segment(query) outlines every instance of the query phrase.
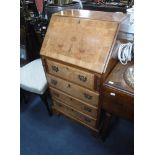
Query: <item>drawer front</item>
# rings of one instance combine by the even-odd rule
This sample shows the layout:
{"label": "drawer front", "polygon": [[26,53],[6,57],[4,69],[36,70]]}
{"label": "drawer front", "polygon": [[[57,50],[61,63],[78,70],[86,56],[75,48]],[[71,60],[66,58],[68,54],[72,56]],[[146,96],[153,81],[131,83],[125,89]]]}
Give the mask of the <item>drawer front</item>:
{"label": "drawer front", "polygon": [[96,106],[98,105],[99,95],[99,93],[91,91],[80,86],[67,81],[61,79],[51,75],[47,74],[47,79],[50,86],[58,89],[63,91],[64,92],[71,95],[72,96],[82,100],[88,103],[89,104]]}
{"label": "drawer front", "polygon": [[61,101],[53,100],[53,104],[54,108],[61,112],[62,112],[77,119],[90,126],[95,128],[96,124],[96,119],[93,119],[90,117],[81,113],[80,112],[75,110],[69,106],[62,103]]}
{"label": "drawer front", "polygon": [[86,114],[94,118],[97,118],[97,108],[89,105],[87,103],[83,102],[82,101],[72,97],[71,96],[64,93],[63,92],[53,88],[50,88],[50,91],[52,95],[53,100],[54,99],[58,99],[60,100],[67,105],[68,105],[79,111],[81,111],[81,112]]}
{"label": "drawer front", "polygon": [[89,73],[75,68],[73,67],[68,66],[63,64],[52,61],[47,59],[46,62],[47,60],[47,65],[49,73],[50,73],[57,76],[61,77],[67,80],[78,84],[87,88],[89,88],[93,90],[94,88],[94,74]]}
{"label": "drawer front", "polygon": [[103,104],[102,104],[104,109],[109,112],[119,116],[122,117],[126,117],[124,118],[131,119],[131,121],[134,117],[134,99],[133,97],[126,94],[120,92],[116,90],[109,88],[105,87],[107,88],[104,88],[104,93],[103,91],[104,96],[103,100]]}

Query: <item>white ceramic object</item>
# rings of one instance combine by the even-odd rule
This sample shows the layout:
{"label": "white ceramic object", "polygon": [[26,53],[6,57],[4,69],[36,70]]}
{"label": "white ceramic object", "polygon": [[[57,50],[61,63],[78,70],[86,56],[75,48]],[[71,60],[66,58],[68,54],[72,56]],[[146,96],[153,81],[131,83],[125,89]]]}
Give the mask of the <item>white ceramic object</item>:
{"label": "white ceramic object", "polygon": [[128,15],[127,19],[124,20],[120,26],[120,31],[123,32],[128,33],[132,34],[130,33],[134,34],[134,8],[129,8],[131,9],[127,9],[127,17]]}

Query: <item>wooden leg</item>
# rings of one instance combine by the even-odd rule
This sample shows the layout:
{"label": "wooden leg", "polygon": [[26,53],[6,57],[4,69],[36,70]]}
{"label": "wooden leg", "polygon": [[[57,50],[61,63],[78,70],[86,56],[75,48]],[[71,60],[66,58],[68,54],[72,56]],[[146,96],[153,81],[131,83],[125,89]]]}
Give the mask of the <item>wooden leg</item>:
{"label": "wooden leg", "polygon": [[25,90],[21,89],[20,90],[20,103],[23,104],[21,103],[27,104],[28,103],[28,99],[26,98],[28,98],[28,94]]}
{"label": "wooden leg", "polygon": [[99,133],[94,131],[91,131],[93,137],[98,138],[99,138]]}
{"label": "wooden leg", "polygon": [[43,95],[40,95],[41,100],[42,100],[45,105],[49,115],[52,116],[52,110],[49,106],[47,99],[47,97]]}
{"label": "wooden leg", "polygon": [[[39,95],[41,99],[45,105],[50,116],[52,116],[52,109],[50,108],[47,100],[48,90],[42,95]],[[21,97],[21,102],[25,101],[23,102],[26,103],[27,103],[27,98],[28,94],[33,94],[37,95],[39,94],[31,93],[22,89],[20,89],[21,93],[20,91]]]}
{"label": "wooden leg", "polygon": [[20,88],[20,104],[22,104],[25,100],[25,96],[22,90]]}
{"label": "wooden leg", "polygon": [[112,117],[112,114],[111,114],[107,112],[105,114],[105,119],[103,120],[103,124],[101,130],[101,137],[104,141],[106,139],[109,133],[110,125]]}

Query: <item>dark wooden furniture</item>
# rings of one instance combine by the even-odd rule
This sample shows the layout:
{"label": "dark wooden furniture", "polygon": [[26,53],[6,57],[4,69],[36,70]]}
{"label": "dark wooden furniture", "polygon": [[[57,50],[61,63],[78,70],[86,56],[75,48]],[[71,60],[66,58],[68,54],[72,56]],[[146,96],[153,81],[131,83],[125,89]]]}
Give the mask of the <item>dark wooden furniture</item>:
{"label": "dark wooden furniture", "polygon": [[112,0],[114,1],[110,0],[88,0],[85,2],[83,2],[83,9],[88,10],[104,11],[107,12],[121,12],[126,13],[127,8],[129,8],[133,6],[133,0]]}
{"label": "dark wooden furniture", "polygon": [[109,128],[110,123],[112,116],[115,116],[127,119],[133,121],[134,117],[134,90],[125,82],[124,77],[124,73],[129,66],[133,65],[133,62],[132,62],[125,65],[120,64],[122,63],[118,63],[109,75],[103,85],[103,96],[102,107],[105,112],[106,117],[104,118],[102,130],[102,136],[105,136],[107,133],[107,131]]}
{"label": "dark wooden furniture", "polygon": [[27,104],[29,100],[29,97],[33,94],[40,97],[40,98],[46,107],[47,111],[50,117],[51,115],[52,117],[52,111],[48,102],[49,90],[47,89],[43,94],[39,94],[27,91],[21,88],[20,89],[20,104],[25,103],[23,104]]}
{"label": "dark wooden furniture", "polygon": [[116,41],[120,22],[125,19],[125,15],[120,16],[116,13],[109,13],[96,11],[80,10],[69,10],[65,11],[62,11],[53,15],[49,24],[41,50],[41,54],[42,60],[46,74],[53,101],[53,110],[62,114],[74,120],[91,129],[97,133],[99,129],[100,115],[102,96],[102,90],[103,86],[102,84],[106,77],[115,65],[117,62],[117,56],[115,46]]}
{"label": "dark wooden furniture", "polygon": [[103,109],[104,109],[109,112],[118,116],[132,120],[133,120],[134,116],[134,90],[130,87],[128,85],[125,81],[123,75],[125,71],[128,67],[132,65],[132,63],[129,63],[126,65],[125,66],[119,63],[118,63],[106,80],[104,84],[103,91],[103,104],[102,102]]}

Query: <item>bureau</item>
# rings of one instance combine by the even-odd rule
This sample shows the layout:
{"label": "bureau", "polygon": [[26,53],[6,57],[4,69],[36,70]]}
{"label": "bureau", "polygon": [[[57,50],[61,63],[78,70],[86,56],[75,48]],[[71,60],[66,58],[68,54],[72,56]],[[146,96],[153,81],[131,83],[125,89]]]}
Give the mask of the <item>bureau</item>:
{"label": "bureau", "polygon": [[99,129],[100,119],[101,101],[103,96],[101,91],[103,82],[106,77],[115,65],[117,63],[116,54],[116,42],[117,36],[119,29],[120,22],[125,19],[125,15],[116,13],[109,13],[96,11],[80,10],[65,10],[67,11],[62,11],[53,15],[50,21],[42,46],[41,51],[41,55],[42,61],[48,82],[51,95],[53,103],[51,108],[56,112],[62,114],[91,129],[97,133]]}

